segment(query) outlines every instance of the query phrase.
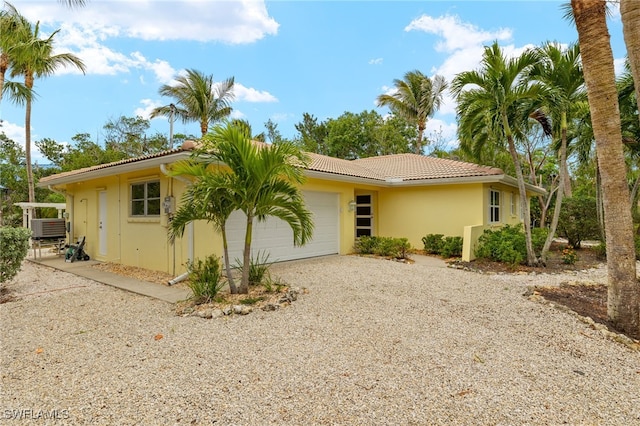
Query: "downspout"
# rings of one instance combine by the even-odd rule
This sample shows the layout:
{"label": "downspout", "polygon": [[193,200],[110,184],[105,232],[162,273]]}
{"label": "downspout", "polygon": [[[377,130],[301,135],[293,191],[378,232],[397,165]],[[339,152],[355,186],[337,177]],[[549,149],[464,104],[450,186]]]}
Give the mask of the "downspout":
{"label": "downspout", "polygon": [[[187,225],[188,256],[188,260],[192,262],[194,258],[194,226],[193,221]],[[187,179],[180,176],[170,176],[166,168],[166,164],[160,164],[160,169],[163,174],[170,177],[175,178],[187,184],[192,183]],[[168,285],[173,285],[184,280],[188,277],[188,272],[186,272],[168,281]]]}
{"label": "downspout", "polygon": [[67,201],[67,197],[70,201],[71,209],[67,210],[69,227],[68,229],[69,239],[68,243],[73,245],[74,241],[73,225],[75,205],[74,204],[74,195],[69,193],[65,190],[60,190],[55,188],[51,185],[47,185],[48,189],[53,192],[61,195],[65,196],[65,201]]}

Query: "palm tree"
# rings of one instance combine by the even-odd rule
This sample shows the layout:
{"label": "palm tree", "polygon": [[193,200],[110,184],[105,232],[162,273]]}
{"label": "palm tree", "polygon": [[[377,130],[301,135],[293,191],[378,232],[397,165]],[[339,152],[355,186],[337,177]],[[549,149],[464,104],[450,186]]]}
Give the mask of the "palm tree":
{"label": "palm tree", "polygon": [[620,8],[621,18],[623,25],[623,31],[625,43],[627,49],[629,62],[633,79],[636,83],[635,85],[636,103],[640,111],[640,34],[638,30],[638,25],[640,25],[640,3],[636,0],[620,0]]}
{"label": "palm tree", "polygon": [[208,132],[209,125],[224,119],[229,116],[232,110],[229,104],[234,98],[233,90],[234,82],[233,77],[214,85],[213,75],[205,75],[201,72],[190,68],[185,75],[179,75],[175,78],[177,85],[162,85],[159,90],[160,94],[174,99],[176,103],[156,108],[151,112],[151,119],[160,116],[173,117],[173,113],[185,123],[194,121],[199,123],[202,137]]}
{"label": "palm tree", "polygon": [[458,132],[461,141],[472,141],[477,135],[487,141],[506,140],[517,178],[521,205],[524,211],[524,225],[526,238],[527,260],[528,265],[538,265],[538,260],[534,251],[531,236],[530,209],[519,155],[516,149],[515,136],[522,133],[522,129],[518,128],[523,122],[523,117],[531,116],[538,120],[543,119],[536,111],[534,102],[540,98],[543,89],[538,84],[528,84],[523,78],[526,72],[539,61],[538,53],[530,49],[517,58],[506,59],[496,41],[489,47],[485,47],[480,70],[463,72],[457,75],[452,82],[452,92],[458,99],[457,113],[459,118]]}
{"label": "palm tree", "polygon": [[231,185],[226,181],[230,175],[218,173],[207,164],[203,162],[191,161],[178,162],[173,166],[170,174],[175,176],[179,175],[190,178],[193,182],[182,195],[182,201],[180,206],[169,225],[170,240],[174,241],[175,237],[182,237],[187,224],[197,220],[204,220],[213,225],[215,229],[221,233],[222,239],[226,273],[231,293],[237,293],[237,288],[233,279],[230,261],[228,254],[228,246],[226,230],[226,222],[231,214],[236,208],[234,204],[231,192],[226,189]]}
{"label": "palm tree", "polygon": [[549,250],[556,231],[563,199],[565,193],[570,197],[571,186],[567,166],[567,136],[568,124],[572,117],[574,106],[585,99],[584,82],[580,61],[580,53],[579,46],[575,44],[564,49],[557,43],[547,43],[539,49],[541,61],[533,66],[529,72],[529,78],[540,83],[545,89],[546,98],[545,103],[552,116],[556,131],[560,139],[559,160],[559,180],[554,211],[549,232],[540,256],[544,259]]}
{"label": "palm tree", "polygon": [[636,275],[636,263],[632,221],[625,167],[622,138],[618,99],[615,82],[615,75],[613,57],[606,20],[606,3],[600,0],[571,0],[572,11],[579,37],[584,75],[590,108],[603,192],[603,197],[608,275],[608,299],[607,304],[608,316],[617,328],[635,338],[640,338],[640,287]]}
{"label": "palm tree", "polygon": [[303,245],[310,240],[313,230],[311,214],[306,208],[299,186],[304,180],[303,167],[308,160],[298,148],[287,142],[271,145],[253,143],[244,131],[232,125],[228,124],[224,126],[216,126],[213,131],[204,138],[202,148],[196,152],[196,158],[208,164],[219,162],[227,166],[216,169],[217,173],[225,177],[215,180],[216,187],[232,200],[234,208],[242,210],[246,216],[246,231],[243,254],[242,279],[238,289],[239,293],[248,293],[249,275],[253,224],[254,220],[263,221],[271,215],[286,222],[293,229],[294,245]]}
{"label": "palm tree", "polygon": [[423,154],[423,142],[424,132],[426,128],[427,120],[432,117],[442,104],[443,94],[447,87],[447,83],[443,76],[435,75],[432,80],[417,70],[406,72],[403,80],[395,79],[394,84],[396,91],[392,94],[383,94],[378,96],[377,101],[377,106],[388,106],[393,113],[403,117],[416,126],[418,131],[418,135],[415,148],[416,154]]}
{"label": "palm tree", "polygon": [[[40,40],[39,21],[34,27],[29,26],[29,40],[19,45],[19,50],[13,58],[11,74],[12,78],[21,74],[24,78],[24,85],[31,94],[34,84],[35,78],[45,77],[54,74],[58,67],[70,65],[77,67],[84,73],[85,69],[84,63],[75,55],[67,53],[53,55],[54,36],[60,31],[54,31],[50,36]],[[26,155],[29,202],[33,202],[35,198],[33,175],[31,160],[31,116],[32,96],[28,96],[25,102],[25,147]]]}
{"label": "palm tree", "polygon": [[2,100],[4,91],[9,91],[11,99],[18,104],[23,104],[26,100],[30,93],[23,84],[17,82],[5,81],[6,74],[17,55],[25,50],[20,47],[29,40],[30,30],[30,24],[17,10],[13,5],[5,2],[6,9],[0,10],[0,104]]}

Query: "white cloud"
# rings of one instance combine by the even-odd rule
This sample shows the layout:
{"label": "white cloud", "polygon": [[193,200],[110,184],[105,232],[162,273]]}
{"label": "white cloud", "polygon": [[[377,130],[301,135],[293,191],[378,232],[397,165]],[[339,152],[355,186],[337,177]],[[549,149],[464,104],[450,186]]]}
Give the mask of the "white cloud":
{"label": "white cloud", "polygon": [[145,119],[150,119],[150,114],[154,108],[162,106],[167,104],[160,101],[156,101],[149,99],[143,99],[139,102],[144,106],[139,107],[134,110],[134,115],[139,116]]}
{"label": "white cloud", "polygon": [[233,109],[230,115],[230,118],[233,119],[245,119],[246,117],[246,115],[239,110],[235,109]]}
{"label": "white cloud", "polygon": [[372,65],[379,65],[383,63],[383,58],[376,58],[374,59],[370,59],[368,63]]}
{"label": "white cloud", "polygon": [[40,20],[44,23],[58,25],[63,22],[86,28],[93,28],[102,40],[112,37],[128,37],[146,40],[168,40],[217,41],[233,44],[251,43],[270,35],[276,35],[280,25],[268,13],[264,1],[256,0],[216,1],[186,0],[164,1],[141,0],[135,1],[94,1],[87,7],[70,10],[61,6],[56,2],[35,2],[16,0],[13,4],[20,9],[21,13],[32,21]]}
{"label": "white cloud", "polygon": [[235,82],[233,91],[235,96],[235,101],[242,101],[255,103],[264,102],[278,102],[278,99],[276,97],[265,91],[260,91],[256,89],[252,88],[248,88],[241,84]]}
{"label": "white cloud", "polygon": [[[0,121],[0,132],[4,132],[7,137],[15,142],[25,149],[25,130],[24,126],[5,121]],[[32,144],[31,154],[33,163],[44,164],[48,164],[49,162],[42,154],[35,145],[35,141],[39,140],[40,136],[36,133],[33,127],[31,136]]]}

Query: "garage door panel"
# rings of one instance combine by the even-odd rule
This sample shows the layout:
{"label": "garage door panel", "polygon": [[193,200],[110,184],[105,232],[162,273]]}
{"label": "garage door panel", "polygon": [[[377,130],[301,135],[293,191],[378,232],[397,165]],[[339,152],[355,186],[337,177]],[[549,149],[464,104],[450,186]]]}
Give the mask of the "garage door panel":
{"label": "garage door panel", "polygon": [[[306,206],[311,211],[314,224],[314,231],[312,239],[303,247],[293,247],[293,232],[286,222],[274,217],[269,217],[263,222],[254,221],[252,244],[252,257],[256,259],[259,253],[263,256],[269,253],[269,261],[283,261],[339,253],[339,215],[338,194],[334,193],[312,192],[304,192]],[[231,261],[241,259],[246,229],[246,216],[240,211],[235,211],[227,222],[227,234]]]}

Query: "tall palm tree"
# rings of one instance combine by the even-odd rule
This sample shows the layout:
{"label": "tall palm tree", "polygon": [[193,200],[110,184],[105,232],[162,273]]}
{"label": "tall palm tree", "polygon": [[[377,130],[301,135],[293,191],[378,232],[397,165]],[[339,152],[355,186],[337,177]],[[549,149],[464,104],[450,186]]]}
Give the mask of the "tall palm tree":
{"label": "tall palm tree", "polygon": [[640,33],[637,28],[640,24],[640,2],[636,0],[620,0],[620,8],[621,18],[623,25],[623,31],[625,43],[627,49],[629,62],[633,79],[636,82],[635,87],[636,101],[640,111]]}
{"label": "tall palm tree", "polygon": [[564,49],[557,43],[546,43],[539,50],[541,60],[530,69],[528,77],[532,80],[540,83],[545,89],[545,103],[552,116],[556,134],[560,138],[559,161],[559,184],[556,195],[556,202],[549,232],[540,256],[544,259],[549,250],[557,228],[564,195],[571,196],[571,187],[567,164],[567,136],[568,124],[572,117],[574,106],[585,99],[584,82],[580,61],[580,52],[578,44],[574,44]]}
{"label": "tall palm tree", "polygon": [[243,211],[246,216],[246,231],[244,244],[242,274],[241,282],[238,288],[239,293],[248,293],[252,235],[254,220],[263,221],[272,215],[286,222],[293,231],[294,245],[303,245],[310,240],[313,230],[312,215],[306,208],[299,186],[305,180],[302,168],[308,160],[299,149],[290,143],[286,142],[274,145],[268,145],[252,143],[243,130],[229,124],[224,126],[217,125],[203,140],[203,148],[196,153],[197,158],[206,162],[220,162],[227,166],[218,169],[218,172],[226,177],[216,182],[233,200],[234,207]]}
{"label": "tall palm tree", "polygon": [[5,2],[4,7],[0,12],[0,104],[5,91],[9,91],[13,101],[19,104],[23,104],[30,93],[22,83],[7,81],[5,83],[5,77],[7,72],[18,55],[26,49],[21,49],[23,44],[29,41],[30,37],[30,24],[17,10],[14,6],[9,3]]}
{"label": "tall palm tree", "polygon": [[231,294],[237,293],[237,288],[233,279],[230,260],[228,253],[228,244],[226,230],[226,222],[236,207],[231,193],[227,188],[231,185],[227,180],[229,175],[219,173],[210,167],[206,163],[193,161],[182,161],[173,166],[170,174],[182,176],[190,178],[193,182],[182,195],[182,202],[169,225],[169,235],[171,241],[183,235],[186,225],[197,220],[204,220],[213,225],[215,229],[221,233],[222,239],[226,273]]}
{"label": "tall palm tree", "polygon": [[175,78],[177,85],[162,85],[159,90],[160,95],[171,97],[176,101],[172,104],[155,108],[151,114],[151,118],[160,116],[173,117],[173,114],[185,123],[194,121],[199,123],[202,137],[208,132],[209,125],[222,120],[229,116],[232,110],[230,103],[234,98],[233,90],[234,82],[234,77],[215,84],[212,75],[206,75],[199,71],[192,69],[187,69],[185,75],[179,75]]}
{"label": "tall palm tree", "polygon": [[378,96],[377,101],[377,106],[388,106],[393,113],[402,116],[417,127],[418,133],[415,149],[416,154],[423,154],[423,142],[424,132],[426,128],[427,120],[433,116],[439,109],[442,103],[444,92],[448,85],[444,77],[439,75],[435,75],[432,80],[417,70],[406,72],[403,80],[395,79],[394,84],[396,91],[392,94],[383,94]]}
{"label": "tall palm tree", "polygon": [[[20,44],[19,51],[13,59],[11,74],[12,78],[22,74],[24,78],[24,84],[27,90],[32,93],[35,79],[52,75],[61,66],[75,66],[84,73],[85,67],[81,59],[71,53],[53,54],[54,38],[59,30],[54,31],[50,36],[44,39],[40,39],[39,22],[29,29],[29,39],[24,43]],[[31,118],[32,96],[28,96],[25,102],[25,146],[27,165],[28,194],[29,202],[35,201],[35,195],[31,157]]]}
{"label": "tall palm tree", "polygon": [[[518,126],[523,124],[522,117],[530,115],[536,111],[534,102],[540,98],[543,89],[538,84],[528,84],[523,78],[528,70],[540,61],[538,53],[530,49],[517,58],[507,59],[496,41],[495,41],[491,46],[485,47],[480,70],[459,73],[452,82],[452,92],[458,99],[457,113],[459,120],[458,132],[461,142],[473,140],[477,135],[487,141],[506,140],[517,178],[521,205],[524,211],[524,225],[526,238],[527,260],[528,265],[537,265],[539,261],[534,251],[531,236],[530,210],[521,163],[515,142],[516,135],[523,132]],[[532,116],[537,119],[541,118],[537,113]]]}
{"label": "tall palm tree", "polygon": [[579,37],[584,75],[591,112],[592,125],[595,138],[603,195],[608,275],[608,296],[607,307],[609,319],[621,330],[636,338],[640,338],[640,285],[636,276],[636,263],[631,212],[624,160],[620,116],[615,80],[613,57],[606,20],[606,3],[600,0],[571,0],[572,11]]}

